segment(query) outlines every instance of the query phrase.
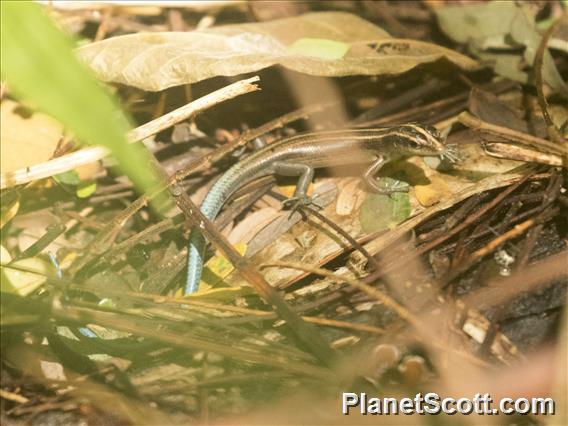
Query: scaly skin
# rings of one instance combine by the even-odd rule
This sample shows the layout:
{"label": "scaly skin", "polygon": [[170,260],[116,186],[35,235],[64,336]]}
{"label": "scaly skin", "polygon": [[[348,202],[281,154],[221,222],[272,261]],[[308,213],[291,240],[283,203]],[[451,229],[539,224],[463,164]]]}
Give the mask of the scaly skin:
{"label": "scaly skin", "polygon": [[[311,168],[316,168],[340,165],[375,162],[372,167],[373,174],[381,167],[383,163],[396,157],[417,155],[424,156],[442,155],[445,151],[445,147],[440,141],[435,129],[414,124],[408,124],[385,128],[341,130],[302,134],[280,140],[260,150],[234,165],[214,184],[201,205],[201,211],[209,220],[214,220],[225,203],[236,190],[247,183],[261,176],[273,174],[302,175],[295,196],[305,197],[305,191],[313,172]],[[202,271],[206,244],[205,239],[199,228],[195,227],[190,234],[188,253],[188,272],[185,295],[195,293],[198,289]]]}

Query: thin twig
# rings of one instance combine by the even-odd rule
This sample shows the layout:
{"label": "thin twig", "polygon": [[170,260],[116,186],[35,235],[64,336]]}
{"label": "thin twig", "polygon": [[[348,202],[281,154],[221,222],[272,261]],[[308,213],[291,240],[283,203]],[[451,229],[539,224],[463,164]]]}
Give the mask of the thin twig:
{"label": "thin twig", "polygon": [[496,142],[487,142],[483,144],[484,151],[488,154],[494,157],[523,161],[556,166],[563,166],[563,161],[560,155],[550,153],[546,153],[525,147],[516,145]]}
{"label": "thin twig", "polygon": [[417,328],[421,329],[420,321],[409,311],[392,298],[377,289],[366,284],[360,281],[350,277],[342,275],[337,275],[330,271],[320,268],[292,262],[274,261],[263,264],[261,267],[281,267],[295,269],[316,274],[336,280],[344,282],[353,287],[358,289],[397,313],[401,318],[407,321]]}
{"label": "thin twig", "polygon": [[551,210],[546,212],[538,218],[532,218],[527,220],[520,224],[516,225],[510,230],[497,237],[484,246],[472,253],[453,270],[450,279],[453,279],[466,270],[479,260],[495,250],[510,240],[518,237],[537,224],[544,222],[560,210],[557,208],[552,208]]}
{"label": "thin twig", "polygon": [[273,130],[280,128],[289,123],[321,111],[334,104],[330,103],[317,104],[298,109],[284,115],[268,122],[256,128],[245,132],[237,139],[223,146],[211,153],[203,156],[189,164],[170,177],[169,185],[176,181],[180,181],[193,174],[200,172],[228,154],[251,141]]}
{"label": "thin twig", "polygon": [[[255,317],[264,321],[278,318],[274,312],[216,303],[199,300],[195,300],[195,298],[182,298],[171,296],[165,296],[136,292],[131,292],[112,289],[110,288],[104,291],[108,295],[116,297],[123,297],[132,300],[138,300],[139,303],[144,302],[151,303],[155,306],[162,306],[165,304],[173,304],[183,306],[191,306],[193,311],[197,308],[201,308],[207,311],[218,311],[222,313],[230,312],[235,314],[244,315],[251,317]],[[331,320],[326,318],[309,316],[301,316],[304,321],[324,326],[339,328],[349,329],[377,334],[384,334],[384,329],[372,325],[336,320]],[[73,284],[68,284],[66,288],[80,290],[84,290],[84,286]],[[31,271],[33,274],[38,272]]]}
{"label": "thin twig", "polygon": [[528,174],[512,185],[511,185],[503,191],[492,200],[466,218],[456,226],[448,231],[443,235],[431,242],[421,246],[416,250],[420,253],[424,253],[428,251],[457,234],[462,230],[474,223],[487,213],[497,206],[507,197],[521,185],[531,176]]}
{"label": "thin twig", "polygon": [[[335,223],[322,214],[317,211],[318,210],[309,206],[299,206],[299,210],[304,212],[308,212],[317,218],[322,222],[326,224],[345,239],[351,246],[353,248],[359,251],[373,266],[377,270],[380,268],[380,264],[359,242],[343,229]],[[281,200],[285,200],[285,197],[275,193],[274,196]]]}
{"label": "thin twig", "polygon": [[[392,231],[383,235],[367,244],[366,247],[371,254],[376,253],[392,244],[408,231],[434,214],[444,210],[471,196],[481,192],[500,187],[511,185],[492,201],[497,203],[525,181],[531,177],[532,173],[524,175],[513,173],[507,175],[503,174],[489,177],[471,186],[466,188],[451,198],[427,209],[414,217],[409,219]],[[443,235],[431,242],[418,247],[416,251],[411,253],[396,260],[387,268],[377,271],[365,278],[365,282],[373,282],[389,272],[394,268],[430,250],[451,237],[465,227],[472,223],[486,211],[478,211],[467,219]],[[484,208],[491,208],[487,204]]]}
{"label": "thin twig", "polygon": [[[165,115],[130,131],[127,136],[129,142],[133,143],[149,137],[179,122],[187,119],[206,109],[225,101],[236,97],[240,95],[256,91],[261,89],[254,82],[258,82],[260,77],[257,76],[237,82],[208,94]],[[56,175],[102,159],[110,153],[108,149],[98,146],[81,149],[72,153],[46,161],[40,164],[9,172],[0,174],[0,189],[22,184]]]}
{"label": "thin twig", "polygon": [[76,322],[83,324],[92,323],[156,340],[182,348],[199,351],[214,352],[225,356],[250,362],[263,364],[309,376],[318,377],[326,380],[333,376],[327,370],[305,363],[296,362],[290,363],[272,356],[266,356],[257,352],[253,352],[221,343],[216,343],[187,334],[183,335],[162,329],[157,333],[150,320],[137,318],[136,322],[128,318],[123,318],[115,314],[88,309],[65,306],[61,303],[53,303],[52,315],[58,319]]}
{"label": "thin twig", "polygon": [[97,233],[87,248],[88,249],[85,256],[72,265],[70,272],[72,274],[77,272],[97,257],[107,251],[114,243],[120,231],[128,219],[136,213],[141,208],[146,205],[147,200],[143,195],[129,205],[109,222],[106,226]]}
{"label": "thin twig", "polygon": [[379,327],[373,326],[368,324],[360,323],[356,323],[344,321],[327,319],[327,318],[307,316],[301,316],[307,322],[323,326],[325,326],[346,329],[353,329],[351,330],[366,332],[381,335],[385,333],[385,330]]}
{"label": "thin twig", "polygon": [[[535,84],[537,92],[537,99],[547,126],[547,131],[550,139],[565,146],[567,142],[557,130],[549,114],[547,101],[543,91],[544,83],[542,74],[545,52],[550,38],[562,21],[562,17],[556,21],[555,25],[551,25],[542,38],[535,56],[533,68],[535,79]],[[552,60],[550,61],[552,66],[553,66]]]}
{"label": "thin twig", "polygon": [[511,129],[486,122],[474,116],[467,112],[463,112],[458,117],[460,122],[468,127],[488,132],[518,143],[523,143],[528,145],[558,152],[564,155],[568,154],[568,148],[551,142],[547,140]]}
{"label": "thin twig", "polygon": [[331,366],[334,361],[334,353],[318,332],[302,320],[300,316],[288,305],[280,294],[272,287],[268,283],[261,274],[257,272],[252,262],[238,253],[228,240],[217,230],[215,226],[200,210],[191,200],[189,196],[175,184],[170,188],[170,192],[178,206],[191,226],[198,226],[208,240],[229,260],[242,276],[248,281],[261,297],[275,308],[280,317],[286,321],[292,332],[305,346],[311,354],[327,366]]}
{"label": "thin twig", "polygon": [[[244,145],[252,140],[286,124],[323,110],[329,106],[329,104],[317,104],[296,110],[268,122],[268,123],[246,132],[236,140],[219,148],[213,152],[197,159],[182,169],[171,175],[167,181],[166,188],[176,184],[186,177],[199,172],[210,166],[213,163],[223,158],[231,152],[239,147]],[[86,259],[80,261],[78,266],[74,266],[73,270],[77,271],[98,256],[110,248],[118,234],[122,225],[139,210],[146,205],[148,201],[158,194],[164,187],[151,189],[147,194],[143,194],[124,210],[117,215],[109,224],[94,237],[90,245],[90,249]]]}
{"label": "thin twig", "polygon": [[346,239],[352,247],[360,252],[373,266],[375,270],[379,270],[380,266],[379,262],[358,242],[347,232],[325,216],[320,213],[315,209],[311,207],[308,206],[304,207],[300,207],[301,210],[306,210],[316,217],[321,221],[329,226],[336,232]]}

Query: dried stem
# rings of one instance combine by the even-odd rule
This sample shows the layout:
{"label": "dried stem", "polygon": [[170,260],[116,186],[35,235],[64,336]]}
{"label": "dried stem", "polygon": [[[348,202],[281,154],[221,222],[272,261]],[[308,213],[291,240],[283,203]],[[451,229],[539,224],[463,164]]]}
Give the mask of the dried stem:
{"label": "dried stem", "polygon": [[524,144],[538,148],[549,150],[565,155],[568,155],[568,148],[551,142],[547,140],[511,129],[486,122],[474,116],[467,112],[463,112],[458,117],[459,121],[466,126],[488,132],[515,142]]}
{"label": "dried stem", "polygon": [[[173,111],[132,130],[127,135],[128,141],[132,143],[145,139],[177,123],[187,119],[206,109],[237,96],[259,90],[258,86],[253,83],[258,81],[260,77],[256,76],[245,80],[242,80],[220,89],[187,104]],[[0,174],[0,189],[14,186],[53,176],[99,160],[105,157],[111,152],[107,149],[99,146],[84,148],[69,154],[49,160],[40,164],[10,172]]]}
{"label": "dried stem", "polygon": [[397,313],[400,317],[420,329],[421,327],[419,319],[415,317],[412,313],[389,296],[375,288],[368,285],[360,281],[350,277],[342,275],[337,275],[328,270],[303,264],[291,262],[273,261],[262,265],[262,267],[281,267],[295,269],[323,276],[336,280],[342,281],[355,288],[365,293],[374,299],[380,302]]}
{"label": "dried stem", "polygon": [[566,146],[566,141],[557,130],[548,112],[548,104],[543,90],[544,84],[542,73],[545,52],[550,38],[562,21],[562,18],[557,20],[555,24],[548,29],[542,38],[535,56],[533,68],[535,79],[535,84],[537,91],[537,99],[547,126],[547,131],[550,138],[553,141]]}
{"label": "dried stem", "polygon": [[[246,132],[233,142],[226,144],[209,154],[202,156],[169,177],[167,187],[175,185],[186,177],[203,170],[210,165],[224,157],[234,150],[252,140],[270,131],[283,126],[288,123],[303,118],[312,114],[323,110],[329,106],[329,104],[317,104],[296,110],[268,122],[268,123]],[[151,199],[164,188],[153,188],[148,194],[142,195],[120,213],[102,230],[94,237],[90,245],[90,249],[87,255],[74,269],[76,271],[104,252],[109,249],[121,228],[124,223],[139,210],[146,205],[149,199]]]}
{"label": "dried stem", "polygon": [[246,279],[265,301],[273,305],[280,317],[286,321],[292,332],[305,346],[311,354],[325,365],[330,366],[334,363],[334,353],[330,348],[327,343],[316,330],[303,321],[299,315],[291,309],[280,294],[272,287],[268,283],[261,274],[257,272],[251,260],[241,256],[224,236],[217,230],[215,226],[200,210],[191,200],[189,196],[179,188],[177,184],[173,184],[169,189],[177,205],[184,214],[186,219],[191,226],[198,226],[206,237],[233,265],[238,270],[242,277]]}
{"label": "dried stem", "polygon": [[162,329],[158,334],[150,321],[143,321],[140,317],[135,321],[128,317],[122,317],[115,314],[90,309],[70,307],[59,303],[54,306],[52,313],[56,318],[85,324],[91,322],[99,325],[145,337],[186,349],[212,352],[249,362],[258,363],[271,366],[305,375],[321,378],[325,380],[330,378],[331,374],[325,369],[308,364],[298,362],[288,363],[276,357],[263,355],[259,353],[201,339],[188,334],[183,335]]}
{"label": "dried stem", "polygon": [[[366,250],[373,255],[381,252],[398,240],[417,225],[441,211],[445,210],[466,199],[476,194],[486,191],[510,185],[524,178],[524,174],[532,170],[524,167],[523,170],[519,170],[508,173],[488,177],[464,189],[450,198],[426,209],[420,212],[415,216],[398,225],[396,228],[379,236],[365,245]],[[378,271],[367,278],[365,282],[371,282],[384,274]],[[364,260],[359,252],[354,252],[351,256],[355,258],[354,261],[358,263]],[[412,253],[400,261],[407,261],[414,256],[418,256],[418,253]]]}
{"label": "dried stem", "polygon": [[563,162],[561,156],[550,153],[545,153],[525,147],[503,143],[495,142],[488,142],[484,144],[484,149],[487,154],[499,158],[503,158],[536,163],[557,166],[562,166]]}
{"label": "dried stem", "polygon": [[456,278],[461,273],[465,271],[485,256],[493,252],[507,242],[522,235],[529,229],[538,224],[544,223],[559,212],[559,208],[552,208],[535,218],[531,218],[521,223],[514,226],[513,228],[494,239],[484,246],[472,253],[455,268],[447,279],[448,281]]}

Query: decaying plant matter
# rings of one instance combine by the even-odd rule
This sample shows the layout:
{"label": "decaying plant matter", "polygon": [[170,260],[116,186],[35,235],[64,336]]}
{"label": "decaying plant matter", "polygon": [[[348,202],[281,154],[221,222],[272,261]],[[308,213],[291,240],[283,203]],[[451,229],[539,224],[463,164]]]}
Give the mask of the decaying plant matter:
{"label": "decaying plant matter", "polygon": [[[562,424],[566,419],[566,292],[568,277],[566,166],[568,161],[566,89],[566,5],[562,2],[492,2],[472,5],[447,0],[440,2],[275,2],[270,9],[261,2],[213,2],[133,7],[78,4],[74,10],[59,2],[43,7],[62,29],[89,41],[76,48],[77,57],[111,88],[135,124],[126,139],[143,147],[150,160],[138,168],[156,171],[161,183],[148,187],[133,184],[103,146],[83,146],[72,133],[22,100],[8,77],[2,84],[2,152],[13,156],[2,164],[2,377],[0,393],[3,421],[132,424],[217,423],[344,423],[338,395],[345,391],[401,398],[427,392],[457,396],[489,393],[493,397],[555,397],[557,414],[524,418],[528,424]],[[223,173],[254,151],[254,147],[304,132],[389,126],[396,129],[407,122],[434,129],[446,149],[442,157],[395,156],[379,173],[377,186],[405,189],[389,195],[373,193],[360,179],[364,167],[343,159],[316,174],[308,193],[315,203],[286,209],[286,200],[293,196],[295,179],[268,174],[245,184],[232,195],[214,222],[198,209],[206,193]],[[184,297],[189,231],[198,226],[210,243],[200,291]],[[521,422],[520,416],[494,418],[469,418],[473,424]],[[18,141],[35,138],[48,145],[49,156]],[[370,419],[355,414],[346,420],[360,425]],[[413,416],[413,424],[430,422],[423,416]],[[373,422],[409,421],[383,417]]]}

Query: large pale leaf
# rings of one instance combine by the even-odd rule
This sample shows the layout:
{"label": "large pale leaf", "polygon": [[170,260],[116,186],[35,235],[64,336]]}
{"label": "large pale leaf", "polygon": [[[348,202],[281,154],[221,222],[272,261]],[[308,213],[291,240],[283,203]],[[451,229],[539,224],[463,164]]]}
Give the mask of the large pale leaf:
{"label": "large pale leaf", "polygon": [[[497,1],[483,3],[443,7],[435,10],[441,29],[454,40],[460,43],[468,43],[471,51],[474,55],[486,61],[494,64],[495,72],[517,81],[525,83],[529,81],[527,72],[523,71],[523,67],[527,64],[532,65],[541,39],[534,20],[526,8],[515,2]],[[568,94],[568,90],[554,64],[552,57],[548,52],[544,55],[543,78],[552,88],[561,93]]]}
{"label": "large pale leaf", "polygon": [[268,22],[222,26],[202,31],[155,33],[142,33],[116,37],[82,47],[78,51],[79,57],[89,64],[101,79],[130,85],[146,90],[161,90],[172,86],[191,83],[215,76],[231,76],[254,71],[278,64],[299,72],[320,76],[329,76],[397,74],[407,71],[418,65],[445,58],[465,70],[472,70],[480,67],[475,61],[461,54],[434,44],[406,39],[392,39],[384,30],[352,14],[340,12],[320,12]]}

